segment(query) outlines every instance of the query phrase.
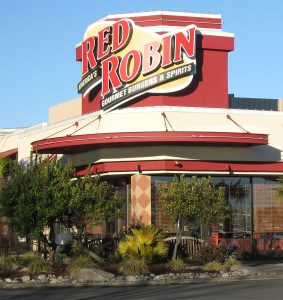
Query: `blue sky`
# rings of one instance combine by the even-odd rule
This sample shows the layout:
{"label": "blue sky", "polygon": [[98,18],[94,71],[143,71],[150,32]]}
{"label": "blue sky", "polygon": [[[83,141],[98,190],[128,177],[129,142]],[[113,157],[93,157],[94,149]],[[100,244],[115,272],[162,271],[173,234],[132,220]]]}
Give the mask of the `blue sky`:
{"label": "blue sky", "polygon": [[277,0],[268,1],[262,0],[197,0],[193,1],[187,0],[145,0],[141,1],[119,0],[111,1],[79,0],[18,0],[8,1],[0,0],[0,32],[1,36],[0,59],[0,128],[9,128],[29,126],[40,122],[47,121],[49,107],[60,103],[78,96],[76,86],[80,79],[80,64],[75,61],[75,45],[82,40],[83,34],[89,24],[109,14],[158,10],[178,11],[221,14],[223,21],[223,30],[235,33],[235,51],[229,54],[229,93],[233,93],[237,96],[276,98],[283,98],[283,24],[282,20],[283,8],[283,0]]}

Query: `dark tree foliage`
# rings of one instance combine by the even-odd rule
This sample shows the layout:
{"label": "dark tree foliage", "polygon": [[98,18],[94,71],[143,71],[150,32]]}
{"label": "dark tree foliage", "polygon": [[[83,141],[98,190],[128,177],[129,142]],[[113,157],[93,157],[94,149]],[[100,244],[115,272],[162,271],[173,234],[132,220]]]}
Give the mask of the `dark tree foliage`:
{"label": "dark tree foliage", "polygon": [[[99,178],[93,178],[89,175],[73,180],[73,167],[71,163],[63,165],[58,161],[43,160],[41,157],[36,156],[26,165],[14,164],[5,175],[5,184],[0,194],[0,210],[1,216],[5,217],[7,225],[21,236],[44,241],[49,246],[50,252],[50,260],[53,260],[53,255],[56,248],[53,226],[55,222],[60,222],[69,228],[76,228],[77,232],[77,238],[80,242],[85,231],[87,224],[94,224],[99,221],[112,218],[118,215],[122,204],[123,200],[117,196],[114,188],[105,182],[99,180]],[[44,233],[48,227],[49,235],[47,239]]]}

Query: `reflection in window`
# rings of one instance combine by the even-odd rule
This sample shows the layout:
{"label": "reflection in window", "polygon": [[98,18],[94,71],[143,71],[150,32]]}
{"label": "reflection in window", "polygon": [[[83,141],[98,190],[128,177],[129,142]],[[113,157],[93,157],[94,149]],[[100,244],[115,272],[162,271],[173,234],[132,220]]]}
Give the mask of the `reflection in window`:
{"label": "reflection in window", "polygon": [[220,239],[228,245],[234,248],[239,252],[251,252],[251,186],[249,177],[213,177],[213,182],[226,187],[226,196],[230,204],[231,208],[230,216],[223,225],[218,228]]}
{"label": "reflection in window", "polygon": [[254,178],[253,181],[254,209],[254,236],[256,248],[259,252],[267,253],[272,252],[279,254],[283,248],[283,201],[277,200],[274,199],[275,191],[278,185],[277,181],[264,178]]}

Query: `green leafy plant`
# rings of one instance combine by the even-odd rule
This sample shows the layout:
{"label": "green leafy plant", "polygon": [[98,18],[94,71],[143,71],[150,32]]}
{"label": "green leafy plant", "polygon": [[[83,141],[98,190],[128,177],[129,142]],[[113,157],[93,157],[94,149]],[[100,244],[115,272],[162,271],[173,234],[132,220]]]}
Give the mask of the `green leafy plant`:
{"label": "green leafy plant", "polygon": [[59,252],[56,252],[55,257],[55,263],[58,264],[63,265],[65,260],[67,259],[67,255],[63,253]]}
{"label": "green leafy plant", "polygon": [[26,266],[31,273],[32,273],[51,272],[52,268],[41,256],[36,253],[32,252],[28,252],[24,254],[21,260],[22,261],[22,265]]}
{"label": "green leafy plant", "polygon": [[28,252],[23,255],[21,260],[22,264],[23,265],[27,267],[31,273],[50,272],[52,269],[50,265],[38,254],[33,252]]}
{"label": "green leafy plant", "polygon": [[113,254],[108,255],[108,261],[112,262],[113,263],[120,263],[122,261],[122,257],[121,254],[120,254],[117,252],[116,252]]}
{"label": "green leafy plant", "polygon": [[227,257],[228,253],[227,247],[222,244],[215,245],[211,240],[209,240],[200,247],[199,251],[196,255],[199,260],[204,263],[215,261],[222,263],[225,261],[225,257]]}
{"label": "green leafy plant", "polygon": [[179,178],[176,177],[172,182],[162,185],[160,191],[160,198],[166,216],[179,225],[176,228],[176,241],[172,258],[172,260],[176,260],[177,256],[177,250],[181,240],[185,226],[197,219],[209,227],[213,224],[222,221],[226,216],[229,210],[229,205],[225,197],[225,187],[218,187],[213,185],[210,177],[206,178],[207,177],[198,178],[194,176],[192,178],[188,178],[183,175]]}
{"label": "green leafy plant", "polygon": [[207,263],[203,266],[203,270],[206,271],[210,272],[213,271],[219,272],[225,269],[225,267],[218,261],[212,261]]}
{"label": "green leafy plant", "polygon": [[228,269],[229,270],[233,267],[239,267],[241,266],[240,262],[235,259],[232,259],[230,258],[226,260],[223,265],[224,269]]}
{"label": "green leafy plant", "polygon": [[149,262],[151,262],[158,258],[162,257],[166,257],[168,249],[166,244],[163,239],[163,234],[162,236],[161,230],[154,225],[147,225],[140,228],[132,228],[118,244],[118,251],[124,259],[131,259],[135,258]]}
{"label": "green leafy plant", "polygon": [[77,274],[78,271],[84,268],[90,268],[95,266],[95,264],[90,256],[86,254],[83,254],[73,258],[67,268],[68,272],[73,275]]}
{"label": "green leafy plant", "polygon": [[[7,174],[4,186],[0,191],[0,217],[5,217],[5,221],[7,225],[21,236],[42,241],[48,246],[50,262],[53,265],[56,248],[54,223],[58,221],[67,228],[76,228],[77,231],[76,236],[78,242],[82,245],[83,240],[87,225],[91,224],[94,225],[100,221],[108,220],[121,215],[120,209],[125,201],[118,194],[114,187],[96,177],[95,179],[89,174],[76,180],[72,180],[74,173],[73,167],[70,162],[63,164],[58,160],[51,161],[44,159],[38,155],[32,155],[30,161],[27,165],[15,164],[12,167],[6,168],[6,162],[1,163],[1,173]],[[43,234],[46,228],[50,229],[48,238]],[[98,261],[103,260],[93,252],[93,257]],[[89,249],[84,250],[91,255]]]}
{"label": "green leafy plant", "polygon": [[177,259],[173,260],[172,260],[168,263],[168,267],[172,270],[177,271],[179,271],[185,268],[186,264],[182,259],[178,257]]}
{"label": "green leafy plant", "polygon": [[118,267],[119,272],[123,274],[124,275],[141,275],[148,274],[149,272],[148,266],[144,260],[137,258],[130,258],[123,260],[119,265],[119,269]]}
{"label": "green leafy plant", "polygon": [[16,256],[9,255],[9,256],[0,257],[0,270],[11,270],[14,265],[19,265],[19,262]]}
{"label": "green leafy plant", "polygon": [[71,255],[75,257],[80,256],[84,254],[84,249],[83,245],[76,240],[73,240],[71,247]]}

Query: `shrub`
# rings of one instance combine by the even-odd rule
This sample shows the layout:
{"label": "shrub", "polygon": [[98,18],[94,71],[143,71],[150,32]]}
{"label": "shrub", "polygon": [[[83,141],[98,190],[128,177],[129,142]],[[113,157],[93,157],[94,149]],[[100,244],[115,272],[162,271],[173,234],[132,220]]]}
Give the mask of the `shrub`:
{"label": "shrub", "polygon": [[34,257],[38,255],[31,251],[29,252],[24,253],[22,257],[21,258],[21,263],[22,265],[27,267],[31,262],[31,261],[36,258]]}
{"label": "shrub", "polygon": [[55,259],[54,259],[56,264],[60,264],[60,265],[64,264],[64,261],[67,257],[67,255],[63,253],[59,252],[56,252],[55,255]]}
{"label": "shrub", "polygon": [[215,245],[215,244],[210,241],[208,241],[200,247],[200,249],[197,255],[197,257],[201,262],[205,263],[215,261],[223,263],[225,259],[226,256],[227,258],[227,248],[222,244]]}
{"label": "shrub", "polygon": [[235,259],[230,259],[226,260],[223,266],[224,266],[224,268],[229,270],[233,267],[236,266],[240,266],[240,262],[239,262]]}
{"label": "shrub", "polygon": [[206,263],[203,268],[204,271],[215,271],[219,272],[223,270],[224,268],[224,266],[218,261],[213,261]]}
{"label": "shrub", "polygon": [[148,267],[146,263],[143,259],[132,258],[128,258],[130,259],[126,259],[121,262],[118,269],[120,273],[121,273],[124,275],[142,275],[150,273]]}
{"label": "shrub", "polygon": [[26,252],[21,259],[21,264],[27,267],[30,272],[32,273],[51,272],[52,268],[51,267],[47,262],[43,260],[41,256],[36,253],[32,252]]}
{"label": "shrub", "polygon": [[169,268],[175,271],[178,271],[184,269],[186,265],[184,261],[180,258],[175,259],[174,261],[174,259],[169,262],[168,264]]}
{"label": "shrub", "polygon": [[132,228],[118,244],[118,253],[120,253],[123,258],[127,259],[131,259],[135,258],[146,261],[151,262],[155,259],[166,256],[168,249],[166,244],[163,239],[160,229],[153,225],[146,226],[142,226],[141,228]]}
{"label": "shrub", "polygon": [[84,250],[83,245],[79,243],[75,240],[73,240],[73,242],[71,246],[71,255],[74,256],[79,256],[83,255],[85,251]]}
{"label": "shrub", "polygon": [[83,254],[73,258],[67,268],[68,272],[71,274],[75,274],[81,269],[86,268],[90,268],[95,266],[94,262],[93,261],[90,256],[86,255],[87,254]]}
{"label": "shrub", "polygon": [[14,265],[18,265],[19,263],[17,257],[11,255],[4,257],[0,257],[0,269],[5,270],[11,270],[13,266]]}
{"label": "shrub", "polygon": [[120,263],[122,260],[122,256],[117,252],[116,252],[113,254],[108,255],[108,260],[113,263]]}

